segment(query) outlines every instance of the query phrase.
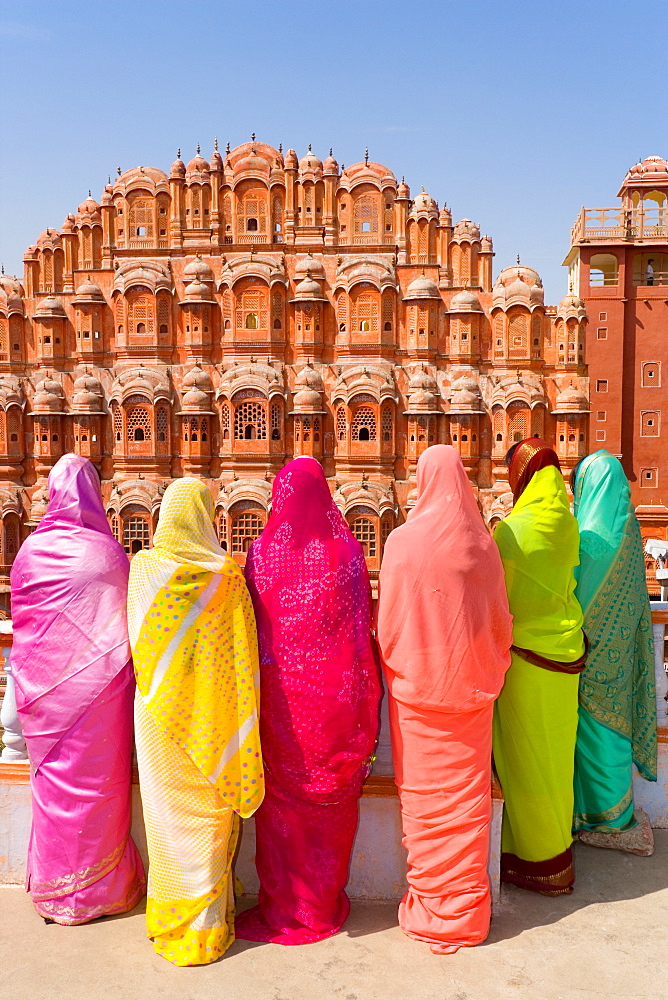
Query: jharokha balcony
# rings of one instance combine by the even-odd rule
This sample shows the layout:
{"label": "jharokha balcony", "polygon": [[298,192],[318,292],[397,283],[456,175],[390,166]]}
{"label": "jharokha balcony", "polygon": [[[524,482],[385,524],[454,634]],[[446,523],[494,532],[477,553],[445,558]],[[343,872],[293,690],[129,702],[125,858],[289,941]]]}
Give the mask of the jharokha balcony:
{"label": "jharokha balcony", "polygon": [[668,240],[668,212],[665,207],[624,209],[618,206],[609,208],[582,208],[571,230],[571,245],[588,242],[594,243],[627,241],[634,242]]}

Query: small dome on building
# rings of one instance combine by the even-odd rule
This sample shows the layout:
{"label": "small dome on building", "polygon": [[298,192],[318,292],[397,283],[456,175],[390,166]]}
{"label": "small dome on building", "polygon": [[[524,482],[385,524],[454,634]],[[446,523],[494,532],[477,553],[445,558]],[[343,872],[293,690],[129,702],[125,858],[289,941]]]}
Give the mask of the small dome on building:
{"label": "small dome on building", "polygon": [[184,411],[195,412],[208,411],[210,406],[210,398],[207,393],[197,388],[189,389],[184,395],[182,402]]}
{"label": "small dome on building", "polygon": [[95,215],[99,215],[99,210],[100,206],[90,195],[83,203],[79,205],[77,211],[78,215],[91,217]]}
{"label": "small dome on building", "polygon": [[199,365],[195,365],[184,377],[182,383],[182,388],[186,390],[195,388],[206,393],[213,393],[213,384],[210,377]]}
{"label": "small dome on building", "polygon": [[320,373],[308,363],[297,375],[295,382],[295,387],[305,387],[320,392],[324,392],[324,384]]}
{"label": "small dome on building", "polygon": [[586,309],[584,301],[577,295],[570,293],[559,302],[556,313],[556,317],[566,320],[574,317],[579,322],[586,318]]}
{"label": "small dome on building", "polygon": [[462,290],[454,295],[451,299],[448,312],[452,313],[483,313],[484,311],[477,295],[469,290]]}
{"label": "small dome on building", "polygon": [[663,157],[657,156],[651,156],[644,159],[630,168],[624,178],[623,187],[640,183],[648,184],[646,183],[668,184],[668,163]]}
{"label": "small dome on building", "polygon": [[199,301],[213,301],[211,292],[209,287],[200,280],[195,279],[186,286],[184,290],[184,300],[192,302]]}
{"label": "small dome on building", "polygon": [[338,174],[339,166],[337,161],[332,154],[332,150],[330,148],[330,154],[325,160],[323,164],[323,174]]}
{"label": "small dome on building", "polygon": [[294,403],[295,409],[301,409],[316,408],[320,409],[322,400],[319,392],[313,389],[305,388],[295,393],[294,398]]}
{"label": "small dome on building", "polygon": [[557,411],[566,412],[588,411],[589,407],[589,401],[584,393],[571,385],[558,394],[556,401],[556,407]]}
{"label": "small dome on building", "polygon": [[323,297],[321,288],[318,282],[316,281],[307,273],[306,277],[297,284],[295,290],[295,297],[298,299],[322,299]]}
{"label": "small dome on building", "polygon": [[61,301],[54,296],[51,295],[44,298],[38,305],[34,315],[35,318],[55,319],[64,319],[66,315],[64,307]]}
{"label": "small dome on building", "polygon": [[71,213],[69,213],[63,222],[62,229],[62,233],[69,233],[73,231],[75,224],[75,216]]}
{"label": "small dome on building", "polygon": [[486,235],[481,238],[481,252],[488,253],[493,252],[493,243],[492,238]]}
{"label": "small dome on building", "polygon": [[34,412],[61,412],[64,398],[62,386],[56,381],[47,375],[45,378],[36,384],[33,402],[33,408]]}
{"label": "small dome on building", "polygon": [[325,270],[322,260],[315,258],[310,254],[299,260],[295,267],[295,277],[297,278],[308,275],[317,280],[325,280]]}
{"label": "small dome on building", "polygon": [[438,208],[434,199],[427,193],[424,190],[414,198],[411,208],[409,217],[412,219],[426,218],[433,219],[438,219]]}
{"label": "small dome on building", "polygon": [[408,388],[411,392],[418,389],[425,390],[432,392],[436,392],[438,388],[436,380],[432,375],[422,369],[418,369],[411,377],[408,384]]}
{"label": "small dome on building", "polygon": [[104,303],[104,297],[102,291],[88,276],[83,283],[76,289],[75,303],[94,302]]}
{"label": "small dome on building", "polygon": [[454,237],[466,237],[472,240],[476,240],[480,239],[480,227],[468,219],[462,219],[454,226]]}
{"label": "small dome on building", "polygon": [[404,296],[405,299],[440,299],[440,293],[438,287],[434,281],[422,274],[413,280],[409,285]]}
{"label": "small dome on building", "polygon": [[177,159],[172,164],[170,170],[170,177],[179,178],[185,178],[186,166],[180,156],[180,149],[177,155]]}
{"label": "small dome on building", "polygon": [[201,156],[199,148],[195,157],[188,162],[186,169],[186,174],[200,173],[209,172],[209,163]]}
{"label": "small dome on building", "polygon": [[101,402],[103,395],[101,384],[98,379],[90,375],[86,374],[77,378],[74,382],[72,403],[75,410],[82,412],[99,412],[101,409]]}
{"label": "small dome on building", "polygon": [[183,272],[184,278],[191,280],[196,279],[201,282],[212,282],[214,279],[214,275],[210,266],[198,255],[186,265]]}
{"label": "small dome on building", "polygon": [[302,175],[306,174],[321,175],[323,167],[322,161],[313,153],[309,146],[309,151],[307,153],[299,162],[299,170]]}
{"label": "small dome on building", "polygon": [[397,190],[397,199],[402,200],[410,200],[410,188],[403,178],[399,184]]}
{"label": "small dome on building", "polygon": [[439,214],[439,225],[445,227],[452,227],[452,215],[450,210],[448,206],[444,205]]}
{"label": "small dome on building", "polygon": [[285,159],[285,169],[298,169],[298,160],[294,149],[289,149],[286,154]]}
{"label": "small dome on building", "polygon": [[481,398],[479,385],[475,379],[471,376],[464,375],[456,379],[451,385],[450,408],[451,412],[475,412],[481,410]]}
{"label": "small dome on building", "polygon": [[544,305],[544,290],[541,283],[537,283],[532,286],[530,290],[530,300],[533,304],[540,305]]}

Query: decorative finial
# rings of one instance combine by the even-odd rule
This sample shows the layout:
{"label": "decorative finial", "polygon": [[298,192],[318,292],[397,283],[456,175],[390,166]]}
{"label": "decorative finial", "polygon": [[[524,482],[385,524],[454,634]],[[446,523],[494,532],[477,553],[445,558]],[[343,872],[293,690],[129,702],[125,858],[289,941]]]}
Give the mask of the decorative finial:
{"label": "decorative finial", "polygon": [[256,136],[255,132],[252,132],[251,135],[251,140],[254,142],[256,138]]}
{"label": "decorative finial", "polygon": [[200,145],[198,142],[196,149],[197,155],[200,155],[201,149],[200,150]]}
{"label": "decorative finial", "polygon": [[90,198],[92,197],[91,190],[89,187],[88,192],[88,198]]}
{"label": "decorative finial", "polygon": [[424,193],[425,193],[425,189],[423,185],[421,185],[421,192]]}
{"label": "decorative finial", "polygon": [[310,142],[308,145],[308,152],[311,153],[312,151],[312,145]]}
{"label": "decorative finial", "polygon": [[121,176],[122,171],[120,166],[117,167],[117,172],[118,176]]}
{"label": "decorative finial", "polygon": [[109,174],[108,176],[108,185],[112,184],[111,183],[111,178]]}
{"label": "decorative finial", "polygon": [[516,257],[517,266],[518,265],[520,265],[520,254],[518,253]]}
{"label": "decorative finial", "polygon": [[5,274],[4,263],[1,265],[0,266],[1,270],[1,274],[3,275]]}
{"label": "decorative finial", "polygon": [[368,148],[369,147],[365,148],[365,164],[368,164],[369,156],[369,152]]}
{"label": "decorative finial", "polygon": [[332,157],[333,155],[333,147],[330,147],[329,152],[329,156]]}
{"label": "decorative finial", "polygon": [[217,153],[218,149],[218,140],[216,136],[214,139],[214,149]]}
{"label": "decorative finial", "polygon": [[282,156],[283,148],[282,143],[283,142],[279,143],[279,148],[278,146],[279,154],[281,154]]}
{"label": "decorative finial", "polygon": [[229,141],[227,141],[226,146],[226,154],[230,155],[229,154],[231,150],[231,146]]}
{"label": "decorative finial", "polygon": [[181,159],[181,149],[180,146],[177,150],[177,159]]}

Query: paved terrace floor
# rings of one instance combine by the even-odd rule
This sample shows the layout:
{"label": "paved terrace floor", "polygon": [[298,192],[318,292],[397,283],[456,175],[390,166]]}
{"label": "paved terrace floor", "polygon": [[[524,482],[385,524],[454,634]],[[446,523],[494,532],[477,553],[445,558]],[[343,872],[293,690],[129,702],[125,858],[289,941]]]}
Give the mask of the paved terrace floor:
{"label": "paved terrace floor", "polygon": [[344,931],[325,942],[296,948],[236,942],[223,959],[209,967],[177,969],[155,956],[145,935],[143,905],[127,915],[73,928],[47,925],[36,915],[26,894],[17,887],[1,888],[0,975],[7,1000],[299,1000],[603,1000],[665,1000],[668,996],[668,831],[656,831],[657,851],[650,860],[576,845],[577,887],[574,895],[550,900],[507,887],[486,944],[445,957],[432,956],[427,946],[407,940],[397,928],[395,904],[355,904]]}

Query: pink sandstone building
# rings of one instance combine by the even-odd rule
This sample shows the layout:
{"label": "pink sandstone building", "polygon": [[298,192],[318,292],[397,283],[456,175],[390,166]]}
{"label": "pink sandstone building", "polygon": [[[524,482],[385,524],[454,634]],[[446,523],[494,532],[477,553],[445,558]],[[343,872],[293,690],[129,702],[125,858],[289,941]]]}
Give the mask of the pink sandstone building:
{"label": "pink sandstone building", "polygon": [[[619,194],[622,203],[614,208],[582,209],[572,231],[572,246],[565,262],[570,266],[571,284],[584,303],[589,320],[585,358],[591,379],[591,450],[604,447],[619,457],[632,484],[632,494],[645,536],[668,539],[668,450],[662,440],[662,420],[668,417],[668,165],[661,157],[650,157],[632,167],[625,176]],[[653,571],[647,578],[653,589],[657,587]]]}
{"label": "pink sandstone building", "polygon": [[416,462],[430,443],[451,443],[459,450],[487,521],[503,517],[510,502],[504,456],[511,443],[535,433],[553,441],[566,470],[588,452],[589,386],[585,365],[586,306],[579,294],[567,295],[557,308],[546,306],[540,276],[517,262],[492,279],[493,242],[468,218],[454,223],[450,209],[423,191],[415,195],[388,168],[367,158],[344,168],[330,154],[323,162],[310,149],[301,157],[253,140],[234,149],[173,162],[169,174],[151,166],[128,169],[105,187],[99,202],[89,196],[59,229],[48,228],[26,252],[24,278],[0,277],[0,585],[5,588],[17,548],[43,515],[47,503],[46,476],[61,454],[71,450],[88,456],[100,469],[109,524],[130,555],[151,542],[162,494],[173,476],[202,476],[212,491],[219,537],[240,562],[267,519],[273,476],[291,457],[310,453],[322,462],[336,501],[364,547],[372,576],[377,575],[386,538],[414,502]]}

